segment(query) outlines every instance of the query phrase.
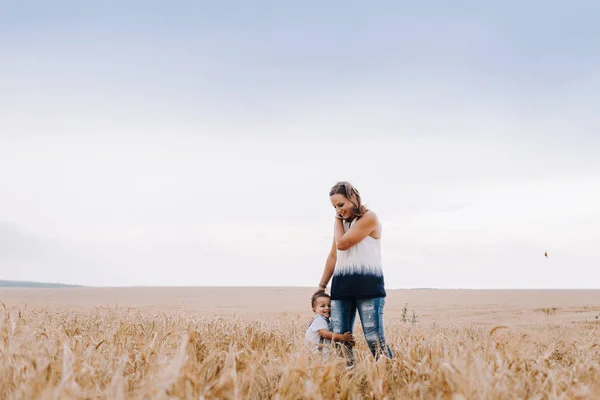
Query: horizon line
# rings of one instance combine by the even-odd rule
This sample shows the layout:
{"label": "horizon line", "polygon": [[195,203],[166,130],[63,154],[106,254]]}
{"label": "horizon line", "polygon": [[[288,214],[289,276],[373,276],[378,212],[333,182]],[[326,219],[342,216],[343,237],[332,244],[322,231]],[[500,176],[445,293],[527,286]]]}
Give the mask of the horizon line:
{"label": "horizon line", "polygon": [[[91,285],[86,285],[29,281],[5,280],[0,280],[0,289],[124,289],[147,288],[181,289],[185,288],[212,289],[242,289],[246,288],[257,289],[265,288],[274,289],[314,289],[314,286],[288,285],[116,285],[118,286],[104,285],[99,286]],[[447,291],[452,290],[461,291],[496,291],[511,290],[515,291],[540,290],[600,290],[600,287],[596,288],[583,288],[571,287],[567,288],[549,287],[509,288],[511,287],[493,288],[480,288],[458,287],[453,288],[431,287],[396,287],[394,288],[386,288],[387,291],[402,291],[406,290],[415,291]],[[20,286],[10,285],[3,285],[3,283],[17,283],[21,284]],[[40,285],[46,285],[41,288]]]}

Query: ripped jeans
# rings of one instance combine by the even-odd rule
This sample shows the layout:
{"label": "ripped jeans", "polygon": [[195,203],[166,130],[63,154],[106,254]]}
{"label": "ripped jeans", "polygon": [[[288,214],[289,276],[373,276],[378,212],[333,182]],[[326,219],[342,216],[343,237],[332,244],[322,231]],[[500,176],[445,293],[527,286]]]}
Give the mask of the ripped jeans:
{"label": "ripped jeans", "polygon": [[[380,297],[376,298],[331,300],[331,321],[333,332],[338,334],[342,334],[346,332],[353,332],[357,309],[359,314],[362,327],[368,346],[374,356],[378,358],[380,354],[385,354],[391,359],[393,356],[391,349],[386,343],[384,332],[383,319],[383,313],[385,302],[385,297]],[[342,342],[345,355],[349,358],[349,364],[354,363],[354,353],[352,347]]]}

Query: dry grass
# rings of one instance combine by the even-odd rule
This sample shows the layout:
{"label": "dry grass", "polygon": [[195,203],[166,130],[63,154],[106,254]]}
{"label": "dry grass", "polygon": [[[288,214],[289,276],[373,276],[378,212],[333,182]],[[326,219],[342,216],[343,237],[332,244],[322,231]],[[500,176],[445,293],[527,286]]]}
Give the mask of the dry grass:
{"label": "dry grass", "polygon": [[552,307],[550,308],[538,308],[534,310],[534,311],[543,313],[547,315],[551,315],[556,314],[556,313],[558,309],[557,307]]}
{"label": "dry grass", "polygon": [[182,310],[164,312],[130,309],[59,309],[13,305],[0,309],[0,386],[7,399],[138,398],[242,399],[403,398],[501,399],[598,398],[600,393],[600,347],[596,344],[600,326],[596,324],[576,324],[564,321],[558,323],[546,322],[514,327],[462,324],[402,323],[399,318],[387,322],[387,335],[396,359],[375,361],[368,352],[360,329],[357,333],[357,365],[349,371],[339,359],[323,364],[311,358],[301,345],[308,319],[301,317],[259,320],[245,317],[224,317],[197,314]]}

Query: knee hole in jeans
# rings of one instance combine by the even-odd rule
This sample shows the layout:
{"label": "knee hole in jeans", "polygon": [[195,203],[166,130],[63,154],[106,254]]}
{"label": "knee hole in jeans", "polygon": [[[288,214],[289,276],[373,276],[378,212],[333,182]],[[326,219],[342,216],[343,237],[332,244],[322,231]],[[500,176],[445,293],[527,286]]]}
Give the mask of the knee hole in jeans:
{"label": "knee hole in jeans", "polygon": [[377,343],[381,342],[381,339],[379,334],[374,330],[370,331],[366,331],[365,334],[365,338],[367,342],[372,343]]}
{"label": "knee hole in jeans", "polygon": [[363,325],[363,327],[366,335],[367,332],[376,331],[377,329],[376,323],[374,322],[365,322]]}

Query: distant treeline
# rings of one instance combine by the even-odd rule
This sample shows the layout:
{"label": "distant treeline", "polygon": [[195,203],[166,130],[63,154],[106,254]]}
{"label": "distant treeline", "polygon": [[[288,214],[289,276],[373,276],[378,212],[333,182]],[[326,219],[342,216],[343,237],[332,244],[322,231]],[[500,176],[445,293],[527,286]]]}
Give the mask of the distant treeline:
{"label": "distant treeline", "polygon": [[22,281],[0,280],[0,287],[9,287],[32,288],[55,288],[78,287],[83,287],[80,285],[73,285],[57,283],[48,283],[40,282]]}

